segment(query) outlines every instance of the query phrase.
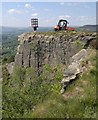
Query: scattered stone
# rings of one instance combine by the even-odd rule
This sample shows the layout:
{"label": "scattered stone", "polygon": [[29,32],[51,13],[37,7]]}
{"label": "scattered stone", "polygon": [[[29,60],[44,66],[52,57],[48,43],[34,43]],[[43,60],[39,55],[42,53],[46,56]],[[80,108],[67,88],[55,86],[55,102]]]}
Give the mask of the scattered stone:
{"label": "scattered stone", "polygon": [[92,36],[95,37],[98,35],[95,33],[93,33]]}
{"label": "scattered stone", "polygon": [[72,57],[72,62],[65,71],[64,73],[64,77],[61,82],[62,85],[61,94],[63,94],[65,89],[70,83],[73,79],[74,81],[77,76],[78,75],[82,72],[83,72],[83,68],[84,69],[81,63],[81,61],[85,60],[86,57],[87,59],[87,50],[86,49],[82,49],[82,50],[77,53],[77,54]]}
{"label": "scattered stone", "polygon": [[79,37],[80,36],[75,36],[74,39],[78,39]]}
{"label": "scattered stone", "polygon": [[7,64],[7,68],[9,73],[12,74],[14,69],[14,62],[10,62],[12,63]]}

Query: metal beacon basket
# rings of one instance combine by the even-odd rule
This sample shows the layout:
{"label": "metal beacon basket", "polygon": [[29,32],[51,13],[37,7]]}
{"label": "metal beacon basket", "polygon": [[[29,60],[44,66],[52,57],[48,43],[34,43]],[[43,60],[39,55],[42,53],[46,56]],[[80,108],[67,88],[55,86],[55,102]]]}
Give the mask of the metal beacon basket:
{"label": "metal beacon basket", "polygon": [[32,18],[31,21],[31,25],[35,32],[36,30],[37,32],[38,24],[38,18]]}

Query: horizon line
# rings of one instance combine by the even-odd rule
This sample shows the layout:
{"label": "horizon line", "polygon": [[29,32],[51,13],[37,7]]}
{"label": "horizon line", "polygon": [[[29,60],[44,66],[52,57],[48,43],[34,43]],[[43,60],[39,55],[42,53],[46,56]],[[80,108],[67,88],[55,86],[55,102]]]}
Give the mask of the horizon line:
{"label": "horizon line", "polygon": [[[30,27],[33,28],[30,26],[25,26],[27,27],[21,26],[16,27],[18,26],[8,26],[0,25],[0,27],[4,27],[17,28],[26,28]],[[92,25],[96,25],[97,27],[98,24],[87,24],[83,25],[69,25],[72,26],[79,26]],[[55,27],[53,26],[39,26],[39,28],[42,27]]]}

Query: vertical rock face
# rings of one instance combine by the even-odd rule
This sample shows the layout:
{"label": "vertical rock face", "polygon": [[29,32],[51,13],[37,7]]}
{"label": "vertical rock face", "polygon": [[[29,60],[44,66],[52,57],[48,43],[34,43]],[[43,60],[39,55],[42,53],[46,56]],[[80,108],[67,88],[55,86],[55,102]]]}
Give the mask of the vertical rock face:
{"label": "vertical rock face", "polygon": [[61,64],[67,64],[69,63],[71,59],[70,58],[74,55],[80,50],[82,49],[82,44],[75,42],[76,41],[79,39],[81,41],[83,41],[85,38],[85,41],[87,41],[89,36],[84,37],[82,36],[76,36],[76,34],[73,34],[73,36],[68,34],[69,35],[62,33],[63,34],[59,33],[50,35],[48,33],[46,34],[40,33],[42,34],[27,33],[25,33],[19,36],[19,38],[20,44],[17,49],[17,53],[15,57],[15,66],[24,66],[25,68],[29,67],[33,67],[38,68],[38,74],[40,74],[43,70],[43,66],[46,64],[50,64],[56,66],[54,65]]}

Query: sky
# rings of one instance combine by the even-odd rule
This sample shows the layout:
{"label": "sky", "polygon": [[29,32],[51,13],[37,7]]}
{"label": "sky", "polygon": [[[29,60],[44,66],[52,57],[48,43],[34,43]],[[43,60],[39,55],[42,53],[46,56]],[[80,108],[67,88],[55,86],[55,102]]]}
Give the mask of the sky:
{"label": "sky", "polygon": [[31,26],[31,18],[38,18],[39,22],[39,26],[48,27],[55,26],[57,23],[59,19],[64,19],[68,20],[69,24],[69,26],[80,26],[90,24],[96,24],[96,2],[2,2],[2,12],[0,11],[1,12],[0,15],[2,14],[2,24],[0,21],[0,26],[3,25],[3,26],[16,27],[26,27]]}

